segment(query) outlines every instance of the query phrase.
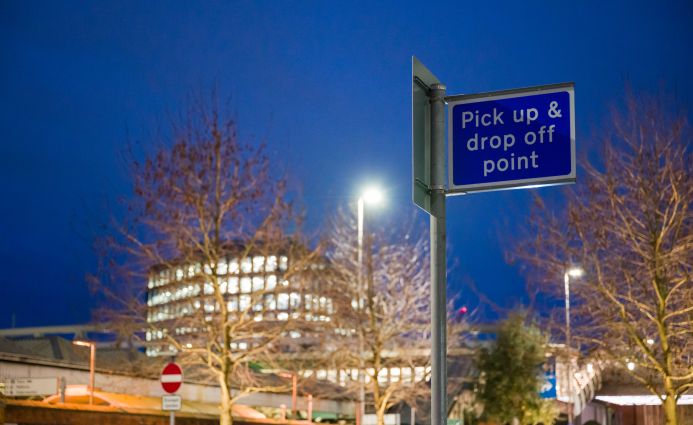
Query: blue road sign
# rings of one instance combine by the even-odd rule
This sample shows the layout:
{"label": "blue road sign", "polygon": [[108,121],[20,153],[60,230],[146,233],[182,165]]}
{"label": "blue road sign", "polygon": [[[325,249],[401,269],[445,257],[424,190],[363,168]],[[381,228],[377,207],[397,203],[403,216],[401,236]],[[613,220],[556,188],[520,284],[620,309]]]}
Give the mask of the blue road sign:
{"label": "blue road sign", "polygon": [[452,194],[575,182],[576,173],[575,158],[575,132],[574,87],[572,83],[480,94],[448,97],[449,165],[448,169],[449,181],[448,193]]}
{"label": "blue road sign", "polygon": [[553,399],[557,398],[557,390],[556,383],[557,385],[556,377],[555,373],[547,371],[542,378],[542,385],[540,389],[540,397],[546,399]]}

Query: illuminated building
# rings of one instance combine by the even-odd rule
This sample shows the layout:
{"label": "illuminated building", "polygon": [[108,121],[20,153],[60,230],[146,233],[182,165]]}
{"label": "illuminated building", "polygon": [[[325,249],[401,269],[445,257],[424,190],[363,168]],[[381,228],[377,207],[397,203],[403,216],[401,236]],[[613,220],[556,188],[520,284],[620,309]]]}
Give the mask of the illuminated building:
{"label": "illuminated building", "polygon": [[[215,268],[200,262],[190,262],[170,267],[158,266],[151,269],[149,274],[147,296],[147,322],[150,327],[146,334],[148,356],[174,351],[174,347],[164,341],[168,331],[175,333],[176,339],[185,341],[188,334],[192,336],[199,333],[198,327],[214,319],[221,307],[215,297],[215,287],[212,283],[212,277],[216,274],[219,288],[230,316],[247,315],[255,322],[282,322],[291,319],[312,323],[329,321],[333,310],[332,299],[319,293],[319,282],[313,281],[307,284],[300,284],[295,277],[289,279],[286,275],[290,265],[288,256],[278,252],[273,255],[247,255],[241,256],[230,254],[219,260]],[[252,340],[231,342],[231,349],[246,350]],[[305,337],[298,331],[290,331],[292,339]],[[313,265],[308,269],[318,269],[322,266]],[[194,344],[191,337],[188,346]]]}

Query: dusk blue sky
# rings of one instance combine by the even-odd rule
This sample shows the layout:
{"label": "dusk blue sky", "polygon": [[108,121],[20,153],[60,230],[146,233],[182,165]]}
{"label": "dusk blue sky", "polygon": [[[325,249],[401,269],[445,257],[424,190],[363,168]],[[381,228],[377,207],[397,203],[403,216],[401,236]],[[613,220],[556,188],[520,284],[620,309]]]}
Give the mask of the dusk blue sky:
{"label": "dusk blue sky", "polygon": [[[418,56],[448,87],[449,95],[575,81],[578,152],[596,151],[611,106],[622,101],[626,82],[637,92],[655,92],[663,86],[689,111],[693,97],[693,7],[690,1],[586,1],[428,2],[262,1],[244,2],[134,1],[128,2],[0,1],[0,327],[9,327],[14,313],[17,326],[82,323],[89,320],[92,301],[83,276],[95,270],[96,259],[89,246],[95,223],[104,222],[104,199],[114,202],[129,193],[129,181],[119,158],[128,140],[144,141],[184,107],[187,95],[218,85],[221,96],[230,99],[243,140],[267,143],[279,173],[286,173],[301,190],[311,230],[339,206],[349,206],[365,181],[378,181],[387,191],[388,206],[372,214],[371,226],[385,223],[390,216],[407,214],[415,210],[410,198],[410,140],[411,54]],[[516,269],[503,261],[510,238],[524,230],[533,191],[561,203],[560,187],[468,195],[448,199],[449,292],[461,292],[460,303],[476,304],[463,282],[470,279],[496,303],[509,307],[522,300],[524,281]]]}

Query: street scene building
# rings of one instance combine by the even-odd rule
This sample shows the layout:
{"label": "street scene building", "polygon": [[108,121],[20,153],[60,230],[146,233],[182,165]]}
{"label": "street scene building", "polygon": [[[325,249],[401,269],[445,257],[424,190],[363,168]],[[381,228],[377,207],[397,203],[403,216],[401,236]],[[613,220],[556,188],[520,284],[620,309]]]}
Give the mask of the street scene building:
{"label": "street scene building", "polygon": [[[231,255],[219,261],[214,270],[220,281],[219,290],[232,317],[239,315],[249,315],[253,321],[270,323],[297,320],[308,323],[329,321],[334,309],[332,299],[320,293],[320,285],[326,284],[317,280],[305,282],[296,278],[288,279],[285,275],[289,266],[289,258],[285,255],[277,253],[270,255],[248,255],[242,258]],[[190,335],[190,339],[178,338],[192,346],[200,323],[211,321],[220,308],[214,287],[207,277],[213,272],[209,264],[196,263],[169,267],[156,266],[150,273],[147,289],[147,322],[152,328],[146,331],[147,354],[154,357],[162,352],[175,352],[176,348],[165,342],[165,336],[170,332],[178,336]],[[232,349],[246,350],[253,341],[233,341]],[[295,339],[310,337],[297,330],[291,330],[288,336]],[[193,317],[203,315],[205,321],[197,321]]]}

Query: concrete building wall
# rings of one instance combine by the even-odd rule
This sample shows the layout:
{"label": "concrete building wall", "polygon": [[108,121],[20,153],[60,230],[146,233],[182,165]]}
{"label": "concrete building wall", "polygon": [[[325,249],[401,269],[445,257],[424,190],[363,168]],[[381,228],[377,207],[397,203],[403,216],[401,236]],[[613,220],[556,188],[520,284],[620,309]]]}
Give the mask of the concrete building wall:
{"label": "concrete building wall", "polygon": [[[54,365],[37,364],[14,362],[0,360],[0,383],[10,378],[64,378],[67,385],[88,385],[89,379],[89,371],[77,368]],[[95,372],[95,387],[108,392],[131,394],[137,394],[146,396],[159,397],[165,394],[159,380],[100,372]],[[185,382],[178,393],[183,399],[208,403],[219,403],[220,395],[218,387],[211,385],[205,385]],[[281,407],[282,404],[290,408],[291,404],[291,394],[258,393],[249,395],[240,399],[238,403],[250,406]],[[313,398],[313,410],[337,413],[348,415],[353,414],[355,408],[353,402],[318,399]],[[307,406],[307,400],[303,397],[299,397],[297,401],[299,410],[305,410]]]}

